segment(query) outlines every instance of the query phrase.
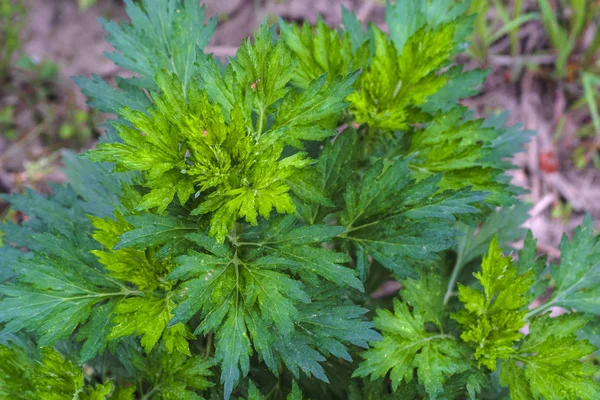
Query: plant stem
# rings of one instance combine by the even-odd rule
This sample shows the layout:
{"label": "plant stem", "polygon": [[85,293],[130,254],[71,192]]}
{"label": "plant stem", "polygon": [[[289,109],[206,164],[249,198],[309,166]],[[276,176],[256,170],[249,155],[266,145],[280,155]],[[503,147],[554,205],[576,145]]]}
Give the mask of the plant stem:
{"label": "plant stem", "polygon": [[466,240],[462,240],[459,247],[457,254],[457,258],[449,281],[446,293],[444,297],[443,305],[446,306],[452,296],[452,291],[455,285],[463,266],[463,258],[464,248],[466,244]]}
{"label": "plant stem", "polygon": [[260,112],[258,123],[257,134],[257,138],[259,138],[262,136],[264,128],[264,126],[266,122],[266,118],[264,106],[263,108],[261,105]]}
{"label": "plant stem", "polygon": [[529,321],[531,319],[539,314],[540,314],[546,311],[552,307],[558,302],[556,302],[556,298],[538,307],[531,310],[526,314],[525,319]]}
{"label": "plant stem", "polygon": [[154,392],[158,391],[159,387],[160,386],[155,386],[147,393],[141,397],[141,400],[146,400],[150,399],[150,397]]}

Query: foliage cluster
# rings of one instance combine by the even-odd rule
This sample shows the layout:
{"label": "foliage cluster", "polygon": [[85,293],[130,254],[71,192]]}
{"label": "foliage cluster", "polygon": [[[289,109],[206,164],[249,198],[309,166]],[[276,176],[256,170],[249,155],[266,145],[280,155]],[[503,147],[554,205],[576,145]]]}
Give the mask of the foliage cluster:
{"label": "foliage cluster", "polygon": [[[526,213],[507,177],[511,156],[519,151],[531,133],[505,126],[505,114],[477,120],[459,101],[474,94],[486,71],[466,71],[450,62],[465,47],[473,22],[465,4],[447,0],[410,0],[386,5],[388,35],[374,25],[364,28],[352,13],[344,10],[344,29],[332,29],[323,22],[299,27],[280,20],[277,27],[262,26],[225,65],[203,50],[215,29],[216,19],[207,20],[194,0],[147,0],[137,3],[126,1],[131,24],[102,21],[115,52],[108,57],[137,76],[118,80],[116,89],[97,76],[75,79],[97,110],[118,116],[107,123],[105,140],[82,158],[64,154],[69,185],[55,185],[51,197],[31,192],[7,197],[13,208],[29,216],[23,224],[4,223],[0,296],[0,399],[197,399],[204,398],[291,399],[463,399],[595,399],[600,389],[594,378],[598,322],[592,319],[600,300],[600,239],[593,234],[592,220],[586,220],[571,241],[564,239],[560,267],[536,258],[536,242],[519,227]],[[378,298],[372,294],[391,278],[403,283],[395,299]],[[515,258],[502,255],[509,243],[524,237],[524,247]],[[543,305],[528,311],[529,304],[550,288],[551,295]],[[546,311],[556,306],[568,313],[552,319]]]}

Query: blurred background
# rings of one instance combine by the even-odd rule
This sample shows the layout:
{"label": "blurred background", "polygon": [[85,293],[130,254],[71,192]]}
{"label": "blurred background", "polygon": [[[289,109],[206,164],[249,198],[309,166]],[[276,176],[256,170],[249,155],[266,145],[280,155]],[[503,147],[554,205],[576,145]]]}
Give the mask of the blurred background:
{"label": "blurred background", "polygon": [[[540,250],[553,258],[557,257],[559,240],[563,232],[570,233],[588,211],[600,223],[600,41],[600,0],[472,0],[471,11],[478,14],[471,46],[457,61],[466,65],[467,69],[489,68],[491,72],[479,95],[465,102],[482,117],[499,110],[509,110],[511,123],[521,123],[528,129],[539,132],[525,151],[515,159],[514,182],[530,191],[522,198],[532,206],[527,224],[539,239]],[[48,192],[48,182],[62,182],[60,148],[71,148],[79,151],[92,146],[101,133],[96,126],[107,117],[89,109],[83,96],[68,77],[75,75],[89,76],[94,73],[110,80],[116,75],[128,75],[112,64],[103,54],[111,51],[97,18],[121,20],[125,19],[124,4],[119,0],[0,0],[0,193],[17,192],[29,188]],[[274,23],[276,14],[289,21],[315,23],[320,15],[333,27],[341,23],[341,4],[356,12],[362,22],[372,22],[384,28],[384,0],[205,0],[208,17],[218,13],[221,19],[216,34],[207,50],[224,59],[235,54],[235,48],[265,19]],[[0,202],[0,218],[18,218]]]}

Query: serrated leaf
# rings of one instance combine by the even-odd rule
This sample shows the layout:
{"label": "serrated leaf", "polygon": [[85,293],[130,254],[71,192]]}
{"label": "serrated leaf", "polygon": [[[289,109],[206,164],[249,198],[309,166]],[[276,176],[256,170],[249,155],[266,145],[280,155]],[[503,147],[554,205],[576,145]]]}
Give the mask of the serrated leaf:
{"label": "serrated leaf", "polygon": [[[334,290],[327,294],[316,291],[308,293],[298,276],[312,285],[325,287],[347,286],[363,289],[352,270],[338,264],[348,260],[346,255],[317,246],[341,233],[344,228],[324,225],[298,226],[295,217],[289,216],[259,223],[258,227],[247,229],[241,235],[230,237],[225,244],[218,244],[214,239],[198,234],[188,235],[189,239],[197,244],[201,250],[179,257],[177,266],[168,278],[180,280],[181,298],[169,325],[187,321],[198,313],[203,318],[195,333],[216,333],[216,358],[222,368],[221,380],[225,387],[226,396],[230,395],[236,385],[248,372],[250,356],[256,351],[271,371],[278,374],[280,363],[285,364],[296,376],[301,370],[322,380],[328,380],[321,365],[327,355],[349,359],[348,345],[366,346],[368,340],[378,337],[371,329],[371,323],[360,319],[366,310],[355,306],[349,300],[341,307],[339,303],[343,292]],[[320,277],[331,280],[329,286]]]}
{"label": "serrated leaf", "polygon": [[[465,233],[458,239],[457,254],[460,260],[459,268],[483,256],[488,251],[491,241],[496,237],[501,247],[505,248],[510,243],[519,240],[526,234],[526,230],[520,226],[528,219],[528,212],[530,207],[526,204],[522,203],[509,207],[504,207],[487,215],[482,224],[477,227],[464,224],[460,224],[460,229]],[[530,267],[528,264],[526,268],[524,263],[523,268],[519,262],[519,271],[522,272]]]}
{"label": "serrated leaf", "polygon": [[297,324],[302,328],[298,333],[305,341],[313,346],[326,356],[332,355],[352,362],[352,358],[346,346],[352,345],[367,349],[368,343],[380,340],[381,336],[371,328],[376,324],[363,318],[368,310],[354,305],[344,292],[331,283],[309,291],[311,302],[299,305],[299,318]]}
{"label": "serrated leaf", "polygon": [[446,82],[445,76],[436,73],[449,59],[455,46],[453,41],[454,27],[450,25],[445,25],[435,29],[420,29],[410,36],[399,51],[381,30],[374,28],[375,54],[370,64],[360,77],[357,83],[358,90],[347,97],[351,104],[350,109],[358,123],[367,123],[371,128],[391,131],[403,129],[412,123],[421,122],[423,118],[415,108],[425,103],[427,98],[440,90]]}
{"label": "serrated leaf", "polygon": [[170,299],[147,296],[124,299],[117,303],[114,310],[113,326],[108,337],[109,340],[132,335],[141,336],[141,343],[146,352],[150,352],[161,338],[165,341],[165,345],[169,352],[176,350],[187,355],[191,355],[187,341],[194,338],[189,328],[182,324],[176,324],[166,328],[173,315],[170,313],[175,306]]}
{"label": "serrated leaf", "polygon": [[248,386],[248,400],[265,400],[265,398],[260,391],[256,386],[253,381],[250,381]]}
{"label": "serrated leaf", "polygon": [[52,400],[74,399],[79,400],[105,400],[114,388],[112,381],[94,386],[84,384],[84,370],[64,357],[54,349],[46,347],[40,350],[39,360],[32,360],[25,350],[17,346],[11,347],[0,346],[0,397],[4,399],[29,399]]}
{"label": "serrated leaf", "polygon": [[496,140],[506,134],[506,130],[486,126],[484,120],[471,120],[466,118],[467,109],[463,107],[456,107],[446,112],[434,116],[425,129],[418,130],[411,136],[411,143],[408,153],[415,155],[411,162],[411,168],[418,179],[423,179],[434,174],[444,174],[439,186],[443,189],[459,189],[469,185],[473,189],[491,193],[485,201],[495,205],[509,205],[514,203],[512,190],[508,182],[504,182],[503,174],[506,167],[503,160],[496,159],[493,155],[497,150],[493,147]]}
{"label": "serrated leaf", "polygon": [[401,52],[412,35],[424,26],[433,27],[434,28],[446,23],[450,23],[456,26],[456,33],[454,39],[457,43],[462,43],[471,29],[472,24],[468,17],[464,18],[469,2],[456,2],[449,0],[436,0],[424,2],[417,0],[407,0],[402,2],[387,2],[385,15],[387,24],[390,28],[390,35],[399,52]]}
{"label": "serrated leaf", "polygon": [[382,160],[377,160],[359,182],[349,181],[345,194],[345,208],[341,215],[341,223],[347,228],[342,237],[354,244],[360,246],[384,266],[402,277],[410,276],[417,277],[412,264],[416,261],[435,260],[439,251],[449,248],[459,233],[452,227],[457,215],[477,213],[478,211],[473,205],[483,198],[481,193],[464,190],[458,192],[446,191],[438,194],[437,184],[440,177],[434,177],[415,184],[411,179],[411,175],[408,169],[408,161],[399,159],[390,165],[385,165]]}
{"label": "serrated leaf", "polygon": [[107,40],[118,52],[106,54],[116,65],[141,75],[138,83],[141,88],[155,89],[153,78],[163,68],[175,73],[180,77],[184,92],[193,78],[197,49],[203,49],[213,34],[216,26],[216,18],[212,18],[205,26],[205,9],[192,0],[144,0],[139,4],[126,0],[126,11],[132,23],[124,23],[120,26],[113,22],[100,20],[107,34]]}
{"label": "serrated leaf", "polygon": [[522,336],[520,329],[525,325],[526,307],[531,299],[529,289],[533,283],[533,273],[531,269],[520,275],[509,256],[503,257],[496,237],[491,243],[488,254],[483,258],[481,271],[473,274],[479,281],[483,288],[483,292],[477,290],[459,283],[459,300],[463,303],[465,308],[451,316],[462,326],[461,339],[467,343],[472,342],[475,349],[475,357],[480,365],[484,365],[492,371],[496,371],[496,362],[498,358],[502,359],[512,356],[515,351],[513,346]]}
{"label": "serrated leaf", "polygon": [[153,398],[161,400],[176,400],[180,399],[198,400],[203,398],[198,394],[214,386],[211,368],[214,364],[213,360],[197,355],[189,357],[179,352],[170,353],[160,348],[147,355],[142,354],[141,349],[130,346],[123,346],[119,348],[119,356],[125,358],[134,370],[138,383],[161,388],[154,393]]}
{"label": "serrated leaf", "polygon": [[121,235],[118,242],[114,248],[116,250],[127,248],[141,249],[168,242],[184,236],[188,233],[198,230],[198,225],[182,218],[164,215],[143,214],[128,217],[127,221],[134,227]]}
{"label": "serrated leaf", "polygon": [[151,105],[151,102],[140,88],[131,84],[130,80],[119,77],[115,77],[119,88],[114,88],[98,75],[92,74],[92,78],[78,77],[71,78],[88,98],[88,102],[89,106],[102,112],[112,114],[119,114],[122,109],[127,108],[143,112]]}
{"label": "serrated leaf", "polygon": [[[589,321],[587,317],[575,314],[569,314],[553,318],[546,316],[539,317],[530,324],[529,334],[518,348],[516,356],[509,360],[502,362],[500,378],[502,384],[509,386],[511,395],[515,399],[539,399],[554,400],[565,399],[572,400],[588,398],[592,400],[600,391],[600,386],[593,378],[593,374],[600,370],[597,366],[579,360],[598,349],[585,340],[577,340],[575,333]],[[524,365],[524,369],[517,365],[516,361]]]}
{"label": "serrated leaf", "polygon": [[416,369],[416,374],[420,383],[424,385],[427,392],[431,398],[435,398],[441,393],[445,381],[451,376],[470,368],[464,352],[456,338],[446,334],[430,333],[425,331],[425,319],[419,314],[411,313],[407,305],[395,299],[394,304],[394,313],[387,310],[378,309],[375,321],[376,327],[382,331],[383,340],[374,343],[371,349],[363,354],[364,361],[360,365],[353,375],[361,377],[371,376],[372,380],[386,376],[389,371],[393,390],[397,389],[402,382],[411,383]]}
{"label": "serrated leaf", "polygon": [[[152,256],[154,249],[152,245],[144,246],[140,242],[138,248],[120,248],[112,251],[120,242],[120,237],[134,229],[133,225],[126,221],[124,217],[117,213],[115,219],[109,218],[102,219],[98,218],[92,218],[92,222],[96,230],[92,236],[105,247],[105,249],[91,251],[105,267],[111,277],[124,281],[133,283],[140,290],[150,292],[158,288],[170,290],[172,285],[164,279],[172,269],[174,263],[169,259],[160,259],[156,255]],[[134,240],[136,234],[152,232],[150,241],[159,242],[161,238],[155,234],[165,227],[161,225],[157,230],[155,226],[147,229],[141,229],[133,235]],[[140,216],[140,219],[132,219],[138,223],[142,219],[155,222],[159,221],[180,221],[175,218],[172,220],[165,216],[152,216],[148,217]],[[147,252],[148,248],[152,251]]]}
{"label": "serrated leaf", "polygon": [[[351,129],[346,129],[332,142],[327,143],[322,151],[316,166],[320,180],[318,186],[320,191],[326,192],[331,199],[337,204],[333,204],[336,208],[343,204],[340,194],[343,189],[354,172],[354,162],[353,157],[356,153],[358,138],[357,132]],[[321,205],[316,205],[310,208],[306,207],[303,211],[303,216],[311,223],[319,222],[329,213],[333,211],[330,207],[321,207]]]}
{"label": "serrated leaf", "polygon": [[[299,27],[285,22],[279,18],[279,25],[281,32],[281,38],[298,59],[298,64],[293,80],[300,88],[306,88],[315,80],[325,74],[332,80],[339,76],[345,76],[356,70],[363,68],[368,60],[370,53],[368,45],[365,39],[360,42],[359,31],[354,31],[340,34],[337,30],[331,28],[319,17],[315,28],[306,23]],[[345,21],[351,23],[352,20],[347,17]]]}
{"label": "serrated leaf", "polygon": [[404,302],[413,308],[413,312],[421,315],[424,320],[435,324],[439,329],[443,329],[444,307],[443,303],[444,297],[444,293],[446,286],[444,280],[439,274],[433,272],[421,273],[418,279],[406,279],[401,281],[403,286],[401,292],[401,296]]}
{"label": "serrated leaf", "polygon": [[600,306],[600,244],[599,236],[594,235],[594,224],[589,214],[576,230],[571,243],[564,235],[559,246],[561,252],[560,265],[551,267],[551,274],[556,283],[556,288],[548,302],[544,306],[544,310],[552,305],[561,306],[567,308],[573,308],[579,311],[596,315]]}
{"label": "serrated leaf", "polygon": [[116,303],[114,300],[104,304],[93,308],[91,313],[90,320],[79,329],[77,336],[78,340],[85,341],[81,349],[80,356],[82,362],[87,362],[97,355],[103,353],[108,343],[108,338],[113,324],[114,310]]}
{"label": "serrated leaf", "polygon": [[296,381],[292,381],[292,391],[288,395],[285,400],[302,400],[302,393]]}
{"label": "serrated leaf", "polygon": [[0,302],[0,320],[6,323],[5,329],[12,332],[27,330],[36,332],[39,336],[39,345],[43,346],[52,345],[57,341],[68,337],[77,326],[89,320],[93,305],[115,297],[126,296],[129,292],[122,284],[107,277],[98,263],[88,255],[90,247],[83,246],[60,235],[38,234],[35,239],[41,249],[30,258],[21,258],[14,267],[18,272],[18,283],[5,284],[0,289],[4,296]]}
{"label": "serrated leaf", "polygon": [[358,75],[355,71],[349,74],[332,78],[328,83],[326,75],[322,75],[309,83],[308,87],[301,91],[289,91],[283,100],[272,128],[272,132],[285,131],[282,139],[285,143],[300,148],[304,148],[300,140],[307,140],[320,141],[335,134],[335,126],[327,121],[329,117],[334,117],[345,109],[347,105],[344,101],[352,91],[352,86]]}
{"label": "serrated leaf", "polygon": [[[477,88],[483,83],[490,72],[489,70],[475,70],[463,72],[463,66],[454,66],[444,73],[446,80],[446,84],[435,93],[430,96],[426,99],[425,103],[419,107],[428,114],[435,114],[439,111],[446,112],[455,107],[460,100],[475,96],[478,92]],[[520,134],[520,138],[522,139],[524,135]]]}

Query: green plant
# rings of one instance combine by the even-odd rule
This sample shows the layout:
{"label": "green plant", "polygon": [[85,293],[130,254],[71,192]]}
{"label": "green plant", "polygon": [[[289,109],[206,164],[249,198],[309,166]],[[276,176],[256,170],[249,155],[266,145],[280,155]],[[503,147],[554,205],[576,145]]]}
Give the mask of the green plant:
{"label": "green plant", "polygon": [[20,48],[20,35],[23,27],[26,10],[24,3],[20,0],[0,0],[0,82],[4,80],[7,76],[13,54]]}
{"label": "green plant", "polygon": [[10,106],[0,108],[0,132],[4,138],[9,140],[13,140],[17,138],[14,114],[14,107]]}
{"label": "green plant", "polygon": [[[510,39],[510,55],[515,58],[519,53],[519,32],[521,26],[530,21],[539,19],[540,15],[534,12],[523,13],[523,0],[515,0],[511,8],[506,5],[503,1],[499,0],[490,1],[484,0],[472,0],[469,6],[469,13],[475,15],[473,38],[468,51],[470,55],[481,63],[486,63],[488,60],[490,46],[499,39],[508,34]],[[492,9],[496,16],[491,19],[488,15]],[[512,8],[512,13],[508,11]]]}
{"label": "green plant", "polygon": [[[557,0],[553,4],[548,0],[538,0],[543,22],[551,42],[556,52],[555,72],[559,78],[564,78],[570,75],[569,69],[577,71],[585,71],[595,66],[600,48],[600,36],[596,27],[592,31],[594,36],[578,61],[572,59],[574,52],[581,40],[583,35],[590,26],[599,22],[600,6],[595,0]],[[576,63],[578,66],[570,66],[569,63]]]}
{"label": "green plant", "polygon": [[[542,19],[557,59],[554,64],[554,74],[557,79],[577,82],[576,87],[583,89],[583,96],[579,101],[575,101],[570,110],[575,110],[585,104],[588,108],[591,118],[591,124],[585,124],[577,132],[578,136],[596,136],[600,131],[600,120],[598,116],[598,108],[596,96],[596,89],[598,85],[598,56],[600,49],[600,36],[597,25],[600,21],[600,6],[596,1],[582,0],[563,0],[552,2],[545,0],[538,1],[542,15]],[[598,166],[597,140],[590,146],[583,144],[576,148],[573,157],[577,167],[582,168],[588,165],[590,161]],[[590,37],[584,37],[589,33]],[[588,43],[583,46],[584,41]]]}
{"label": "green plant", "polygon": [[584,91],[584,97],[591,115],[592,121],[592,125],[594,128],[596,135],[600,134],[600,116],[598,110],[597,92],[600,85],[600,77],[592,73],[588,72],[584,72],[582,76],[582,83]]}
{"label": "green plant", "polygon": [[[344,30],[332,29],[320,21],[315,29],[279,23],[280,33],[264,24],[225,67],[202,51],[215,27],[193,0],[145,0],[141,7],[127,2],[131,24],[104,23],[117,65],[137,73],[139,77],[118,80],[115,89],[97,76],[76,79],[93,107],[118,116],[107,125],[107,137],[83,159],[64,153],[68,185],[54,185],[52,197],[31,192],[7,197],[13,208],[29,215],[25,222],[3,224],[1,300],[0,398],[79,399],[167,399],[230,398],[267,399],[466,398],[593,399],[600,388],[592,378],[598,368],[588,361],[597,348],[577,333],[593,339],[591,316],[598,310],[598,242],[588,218],[573,239],[562,243],[561,267],[545,269],[545,260],[536,258],[535,242],[529,233],[516,262],[500,250],[521,237],[526,208],[519,203],[505,173],[530,133],[505,125],[505,114],[478,121],[458,101],[473,94],[486,75],[480,71],[463,73],[461,66],[447,67],[470,33],[471,19],[451,0],[409,1],[386,5],[389,37],[373,25],[366,32],[353,14],[344,10]],[[368,296],[391,277],[404,285],[394,301]],[[553,292],[541,306],[528,311],[528,305],[549,288]],[[553,319],[544,312],[556,305],[573,311]]]}

